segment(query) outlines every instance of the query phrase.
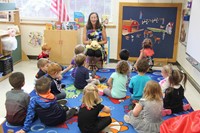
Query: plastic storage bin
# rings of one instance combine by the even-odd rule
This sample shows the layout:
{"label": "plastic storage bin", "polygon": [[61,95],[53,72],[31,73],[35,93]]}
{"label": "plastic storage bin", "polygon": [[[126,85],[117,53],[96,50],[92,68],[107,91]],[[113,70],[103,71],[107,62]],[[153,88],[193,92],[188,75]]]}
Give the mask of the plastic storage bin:
{"label": "plastic storage bin", "polygon": [[0,58],[0,72],[4,73],[3,74],[3,76],[7,75],[7,74],[12,72],[13,70],[13,63],[12,58],[13,57],[10,56],[6,57]]}

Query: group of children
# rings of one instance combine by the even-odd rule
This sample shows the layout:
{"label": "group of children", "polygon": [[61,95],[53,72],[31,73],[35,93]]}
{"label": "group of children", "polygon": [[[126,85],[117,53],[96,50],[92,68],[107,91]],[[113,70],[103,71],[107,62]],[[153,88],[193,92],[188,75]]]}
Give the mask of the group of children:
{"label": "group of children", "polygon": [[[22,88],[25,82],[23,73],[18,72],[14,73],[9,77],[9,81],[13,88],[13,89],[6,94],[6,107],[7,113],[6,118],[9,123],[13,125],[24,125],[22,129],[16,133],[23,133],[29,131],[32,122],[38,118],[46,125],[51,126],[55,126],[64,122],[65,121],[78,114],[78,126],[81,132],[86,133],[96,133],[101,131],[111,123],[111,117],[99,117],[98,115],[100,111],[111,113],[110,108],[102,104],[101,98],[100,98],[96,84],[89,83],[90,76],[89,71],[85,66],[86,61],[86,57],[84,53],[85,50],[83,45],[77,45],[74,51],[75,55],[72,60],[70,65],[64,69],[58,63],[52,62],[46,58],[39,58],[37,65],[39,70],[35,77],[37,78],[35,85],[35,90],[38,94],[30,99],[29,95],[23,92]],[[138,74],[130,78],[131,64],[128,60],[129,56],[129,51],[125,49],[122,49],[119,54],[121,60],[117,63],[116,70],[110,77],[107,82],[108,88],[103,90],[103,94],[116,99],[120,99],[126,97],[128,87],[131,93],[131,104],[133,105],[133,109],[128,114],[124,116],[124,121],[130,124],[139,132],[159,132],[159,127],[162,122],[162,115],[164,116],[171,113],[175,113],[190,109],[189,105],[183,105],[182,99],[184,98],[184,89],[187,78],[186,74],[178,70],[174,70],[170,65],[163,66],[161,73],[164,79],[158,83],[159,82],[154,81],[146,74],[152,66],[149,62],[149,57],[153,56],[153,51],[151,47],[147,47],[148,50],[144,50],[146,45],[152,46],[152,43],[150,39],[146,39],[142,42],[144,46],[140,56],[134,66],[134,68]],[[82,103],[79,108],[71,108],[66,106],[67,101],[65,100],[66,94],[64,88],[66,86],[61,83],[62,75],[70,70],[71,68],[75,68],[71,71],[71,75],[74,79],[74,86],[78,89],[83,89]]]}

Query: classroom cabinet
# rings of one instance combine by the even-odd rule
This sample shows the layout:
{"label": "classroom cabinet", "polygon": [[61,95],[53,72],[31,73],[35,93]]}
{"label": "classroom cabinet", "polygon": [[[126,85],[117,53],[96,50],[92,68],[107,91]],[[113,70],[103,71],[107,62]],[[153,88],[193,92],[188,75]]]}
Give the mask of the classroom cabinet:
{"label": "classroom cabinet", "polygon": [[72,59],[74,55],[74,50],[75,46],[79,43],[79,37],[78,30],[45,30],[44,33],[44,42],[51,47],[51,49],[49,57],[50,60],[58,63],[64,65],[68,65],[70,64]]}

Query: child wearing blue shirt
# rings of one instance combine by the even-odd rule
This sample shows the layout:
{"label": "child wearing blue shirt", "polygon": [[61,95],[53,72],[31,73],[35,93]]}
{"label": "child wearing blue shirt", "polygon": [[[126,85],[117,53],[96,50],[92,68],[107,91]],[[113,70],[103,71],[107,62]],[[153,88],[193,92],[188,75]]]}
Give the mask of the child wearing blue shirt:
{"label": "child wearing blue shirt", "polygon": [[136,67],[137,67],[137,69],[138,75],[135,76],[131,78],[129,85],[130,91],[132,91],[133,92],[131,96],[132,103],[134,104],[138,102],[142,97],[143,95],[143,91],[146,84],[150,79],[151,81],[151,78],[147,75],[146,74],[147,70],[148,72],[149,66],[148,61],[146,59],[143,59],[139,60]]}
{"label": "child wearing blue shirt", "polygon": [[89,80],[89,70],[85,67],[84,66],[86,60],[86,56],[85,55],[81,53],[81,54],[76,55],[75,60],[75,64],[76,62],[77,66],[75,74],[74,86],[78,89],[82,89],[88,84],[87,80]]}

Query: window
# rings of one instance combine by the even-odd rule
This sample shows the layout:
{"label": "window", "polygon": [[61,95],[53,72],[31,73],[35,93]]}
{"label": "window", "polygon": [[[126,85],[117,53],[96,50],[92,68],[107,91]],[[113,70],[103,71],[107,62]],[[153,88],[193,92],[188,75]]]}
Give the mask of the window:
{"label": "window", "polygon": [[[87,21],[88,17],[91,12],[98,12],[100,19],[102,15],[107,15],[109,16],[109,20],[112,20],[111,16],[111,9],[110,4],[111,6],[111,0],[64,0],[64,1],[67,5],[67,11],[69,15],[70,21],[74,21],[74,12],[81,12],[84,14],[85,18],[85,22]],[[16,4],[16,7],[20,9],[20,15],[22,19],[35,20],[52,20],[57,19],[57,16],[50,10],[51,0],[15,0]]]}
{"label": "window", "polygon": [[15,1],[16,3],[16,7],[19,8],[20,12],[20,15],[21,19],[36,20],[47,20],[51,19],[52,20],[57,18],[57,16],[50,10],[51,0],[17,0]]}
{"label": "window", "polygon": [[88,17],[91,12],[97,12],[100,18],[101,18],[102,15],[107,15],[109,16],[109,20],[112,20],[111,15],[112,17],[111,12],[111,0],[67,0],[68,12],[70,17],[70,21],[73,21],[74,19],[74,12],[82,12],[84,14],[85,18],[85,22],[87,22]]}

